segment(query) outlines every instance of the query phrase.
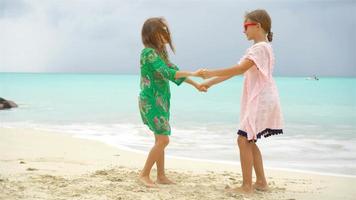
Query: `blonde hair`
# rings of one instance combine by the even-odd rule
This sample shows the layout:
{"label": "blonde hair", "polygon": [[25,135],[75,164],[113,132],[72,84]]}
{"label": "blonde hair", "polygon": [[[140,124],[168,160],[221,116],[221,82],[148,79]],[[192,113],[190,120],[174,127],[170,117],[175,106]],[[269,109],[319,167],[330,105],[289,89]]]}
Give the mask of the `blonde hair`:
{"label": "blonde hair", "polygon": [[155,18],[150,18],[145,21],[143,25],[141,34],[142,36],[142,41],[145,47],[149,47],[155,49],[158,54],[164,59],[164,61],[168,63],[169,61],[167,50],[164,42],[162,39],[162,37],[167,41],[172,51],[175,52],[175,51],[174,47],[172,43],[170,31],[167,23],[165,19],[161,17],[153,17]]}
{"label": "blonde hair", "polygon": [[261,9],[257,9],[259,10],[256,10],[246,13],[245,17],[246,21],[248,19],[255,22],[260,23],[263,29],[267,34],[267,38],[269,42],[271,42],[273,38],[273,34],[271,31],[271,26],[272,22],[270,17],[266,10]]}

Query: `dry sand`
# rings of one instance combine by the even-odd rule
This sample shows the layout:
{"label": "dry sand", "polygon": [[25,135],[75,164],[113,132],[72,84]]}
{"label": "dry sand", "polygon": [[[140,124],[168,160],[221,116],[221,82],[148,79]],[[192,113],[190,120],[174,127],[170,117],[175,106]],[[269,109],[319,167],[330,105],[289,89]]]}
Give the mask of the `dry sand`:
{"label": "dry sand", "polygon": [[[266,170],[271,191],[267,192],[255,192],[253,196],[233,195],[223,192],[227,185],[232,186],[241,184],[242,178],[239,166],[219,163],[170,158],[166,159],[167,176],[176,182],[176,185],[159,185],[159,188],[150,189],[142,185],[137,179],[139,172],[145,161],[146,155],[129,151],[122,150],[99,142],[85,139],[74,138],[64,133],[57,133],[26,129],[16,129],[0,128],[0,200],[27,199],[42,199],[46,200],[73,199],[103,200],[110,199],[136,200],[141,199],[185,199],[189,200],[222,199],[241,199],[272,200],[281,199],[285,200],[300,199],[311,200],[316,199],[331,200],[347,200],[356,199],[356,178],[320,175],[316,174],[275,170]],[[154,170],[151,177],[155,176]]]}

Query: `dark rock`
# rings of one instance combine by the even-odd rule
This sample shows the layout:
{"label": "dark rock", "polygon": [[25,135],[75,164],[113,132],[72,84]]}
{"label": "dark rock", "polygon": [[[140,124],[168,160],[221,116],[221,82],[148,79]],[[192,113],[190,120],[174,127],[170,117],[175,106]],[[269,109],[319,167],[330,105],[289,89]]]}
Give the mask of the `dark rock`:
{"label": "dark rock", "polygon": [[0,97],[0,110],[14,108],[14,107],[18,107],[18,106],[15,102],[8,100],[5,99]]}

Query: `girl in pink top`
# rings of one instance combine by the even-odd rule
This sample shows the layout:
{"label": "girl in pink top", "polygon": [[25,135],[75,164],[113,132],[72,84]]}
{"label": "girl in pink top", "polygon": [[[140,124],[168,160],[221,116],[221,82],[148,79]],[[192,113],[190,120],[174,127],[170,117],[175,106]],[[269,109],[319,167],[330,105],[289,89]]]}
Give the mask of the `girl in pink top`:
{"label": "girl in pink top", "polygon": [[[240,127],[237,133],[239,135],[237,141],[240,152],[240,159],[243,177],[243,182],[241,187],[229,189],[230,192],[245,193],[245,194],[252,193],[255,189],[264,191],[268,189],[268,185],[264,173],[262,157],[259,149],[255,142],[262,136],[266,137],[283,133],[282,128],[283,122],[277,88],[272,76],[274,64],[274,56],[272,47],[270,43],[272,41],[271,22],[271,18],[265,10],[256,10],[246,14],[244,24],[244,32],[248,40],[253,40],[254,44],[247,50],[244,56],[240,59],[239,63],[231,67],[222,69],[212,70],[200,69],[200,75],[204,78],[216,77],[203,82],[202,87],[208,88],[215,84],[219,83],[232,77],[240,74],[244,74],[244,83],[241,104],[240,123]],[[256,182],[252,185],[252,168],[253,166],[256,174]]]}

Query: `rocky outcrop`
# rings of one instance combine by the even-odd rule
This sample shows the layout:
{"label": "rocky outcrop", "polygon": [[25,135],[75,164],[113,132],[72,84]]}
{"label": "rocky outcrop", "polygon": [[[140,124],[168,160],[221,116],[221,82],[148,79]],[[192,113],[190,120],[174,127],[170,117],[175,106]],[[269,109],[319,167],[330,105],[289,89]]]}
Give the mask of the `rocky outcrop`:
{"label": "rocky outcrop", "polygon": [[14,108],[14,107],[18,107],[18,106],[15,102],[8,100],[5,99],[0,97],[0,110]]}

